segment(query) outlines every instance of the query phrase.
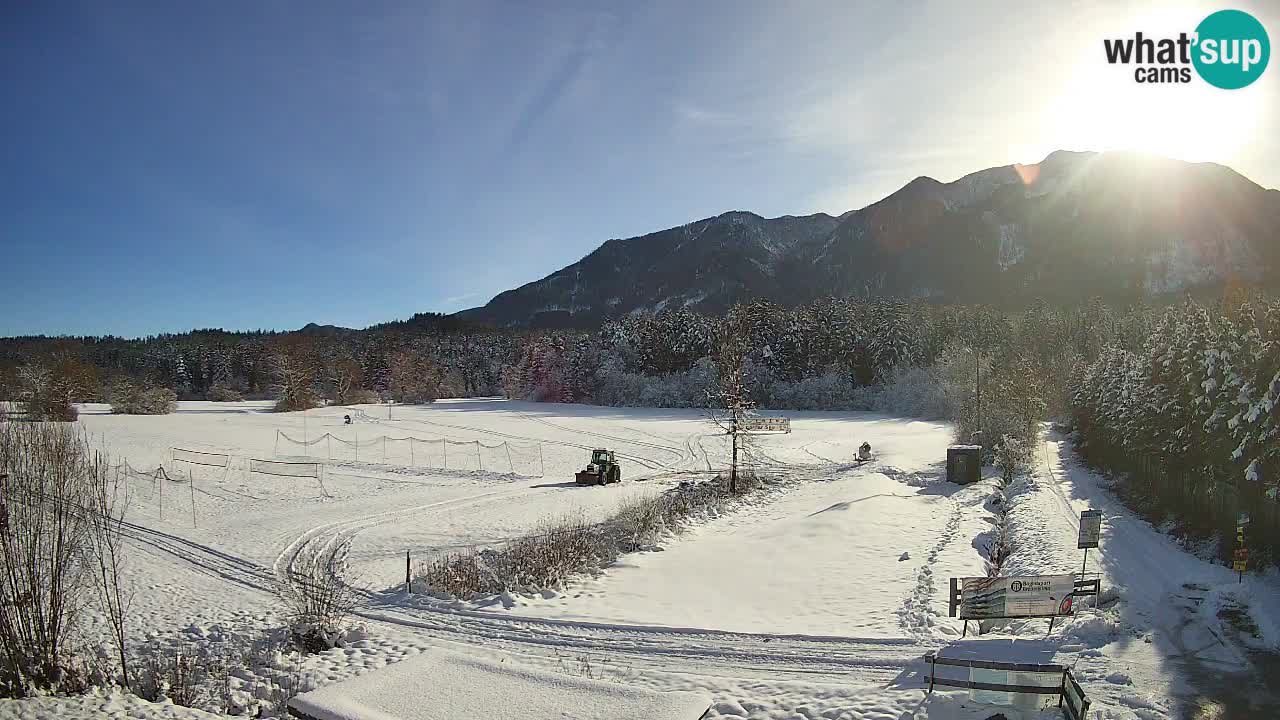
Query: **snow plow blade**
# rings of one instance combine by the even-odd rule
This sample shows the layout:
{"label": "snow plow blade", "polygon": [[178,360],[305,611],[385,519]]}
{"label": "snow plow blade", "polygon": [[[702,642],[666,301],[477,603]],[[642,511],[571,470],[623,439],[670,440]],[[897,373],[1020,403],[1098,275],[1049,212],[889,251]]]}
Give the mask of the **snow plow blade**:
{"label": "snow plow blade", "polygon": [[575,482],[580,485],[593,485],[602,483],[600,474],[583,471],[578,471],[575,476]]}

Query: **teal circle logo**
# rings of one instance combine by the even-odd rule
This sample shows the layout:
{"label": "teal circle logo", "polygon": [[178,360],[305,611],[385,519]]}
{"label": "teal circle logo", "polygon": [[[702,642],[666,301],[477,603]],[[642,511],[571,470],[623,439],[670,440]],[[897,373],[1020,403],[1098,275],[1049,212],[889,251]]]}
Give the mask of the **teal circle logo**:
{"label": "teal circle logo", "polygon": [[1269,38],[1262,24],[1250,14],[1237,10],[1222,10],[1208,15],[1196,28],[1197,38],[1192,60],[1199,75],[1208,83],[1221,89],[1238,89],[1248,86],[1261,76],[1268,63],[1270,51]]}

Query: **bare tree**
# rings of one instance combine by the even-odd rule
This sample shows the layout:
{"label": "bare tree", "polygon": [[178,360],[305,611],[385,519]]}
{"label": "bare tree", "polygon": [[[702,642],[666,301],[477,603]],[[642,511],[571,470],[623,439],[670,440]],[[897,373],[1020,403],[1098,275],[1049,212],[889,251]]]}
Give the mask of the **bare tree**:
{"label": "bare tree", "polygon": [[426,352],[416,349],[408,349],[397,352],[390,357],[389,391],[391,398],[397,402],[415,404],[429,403],[437,399],[442,376],[440,368]]}
{"label": "bare tree", "polygon": [[345,405],[369,401],[370,393],[363,390],[363,371],[360,364],[349,352],[342,350],[327,364],[325,370],[326,380],[330,393],[330,397],[334,404]]}
{"label": "bare tree", "polygon": [[98,588],[110,591],[100,595],[113,625],[122,664],[127,666],[123,645],[126,598],[119,585],[120,551],[120,522],[109,464],[104,454],[91,450],[86,437],[64,425],[28,423],[0,423],[0,688],[0,692],[12,696],[25,695],[37,690],[72,691],[86,683],[75,662],[82,612],[94,600],[95,579],[102,578]]}
{"label": "bare tree", "polygon": [[718,373],[716,389],[709,392],[710,421],[731,437],[730,492],[737,493],[739,489],[738,476],[739,454],[748,438],[742,421],[755,409],[750,397],[745,377],[746,358],[750,350],[750,322],[744,306],[734,306],[727,315],[723,325],[717,331],[715,341],[715,361]]}
{"label": "bare tree", "polygon": [[309,409],[319,404],[315,390],[315,386],[319,371],[313,345],[307,338],[289,338],[279,344],[271,359],[271,364],[273,379],[278,396],[276,411],[283,412]]}

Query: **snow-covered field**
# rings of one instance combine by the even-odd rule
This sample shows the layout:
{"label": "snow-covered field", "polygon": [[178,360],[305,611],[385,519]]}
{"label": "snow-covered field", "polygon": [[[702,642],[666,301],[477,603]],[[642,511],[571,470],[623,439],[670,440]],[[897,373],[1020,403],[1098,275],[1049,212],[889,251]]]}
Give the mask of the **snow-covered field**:
{"label": "snow-covered field", "polygon": [[[1016,549],[1009,568],[1027,574],[1079,571],[1075,537],[1078,511],[1092,506],[1106,512],[1102,549],[1089,562],[1120,600],[1084,610],[1046,635],[1047,621],[1007,622],[976,641],[960,640],[961,624],[947,616],[948,578],[985,574],[978,546],[992,528],[994,479],[961,488],[942,480],[948,425],[856,413],[792,413],[792,434],[760,436],[751,455],[759,471],[793,481],[786,489],[667,541],[662,551],[627,555],[598,577],[582,577],[556,592],[458,602],[404,593],[405,552],[417,562],[442,552],[501,543],[565,515],[606,516],[624,498],[656,492],[726,466],[728,445],[698,411],[608,408],[463,399],[418,407],[360,406],[275,415],[261,403],[181,403],[177,414],[158,417],[111,416],[103,406],[86,406],[79,422],[112,457],[138,470],[129,483],[130,582],[136,590],[131,628],[136,641],[158,644],[253,636],[281,625],[269,586],[278,569],[306,546],[351,539],[354,570],[368,593],[356,620],[365,629],[346,647],[299,660],[310,684],[323,685],[433,649],[655,690],[694,690],[714,698],[711,718],[986,718],[997,709],[970,702],[965,692],[923,693],[921,654],[967,642],[994,655],[1073,665],[1103,718],[1190,717],[1197,693],[1184,685],[1188,676],[1247,677],[1250,648],[1280,645],[1280,598],[1273,578],[1249,578],[1240,586],[1227,570],[1196,559],[1123,509],[1071,456],[1063,438],[1048,436],[1031,477],[1010,489],[1007,508]],[[202,717],[196,711],[112,696],[0,703],[1,717]],[[577,488],[571,480],[595,446],[614,449],[624,467],[621,485]],[[322,479],[247,472],[250,459],[322,462]],[[1260,638],[1243,637],[1215,615],[1223,604],[1242,606],[1256,621]],[[173,447],[229,456],[229,468],[194,466],[171,459]],[[864,439],[875,447],[875,459],[859,466],[850,461]],[[183,482],[158,482],[144,473],[160,466]],[[253,694],[251,679],[237,679],[237,692]]]}

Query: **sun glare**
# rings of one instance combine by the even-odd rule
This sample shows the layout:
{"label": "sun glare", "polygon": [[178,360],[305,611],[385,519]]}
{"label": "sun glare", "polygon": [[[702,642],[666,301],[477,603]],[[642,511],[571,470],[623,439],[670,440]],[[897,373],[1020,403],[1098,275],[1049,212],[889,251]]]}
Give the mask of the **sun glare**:
{"label": "sun glare", "polygon": [[[1133,66],[1109,65],[1103,60],[1100,46],[1093,42],[1083,47],[1063,78],[1058,96],[1045,108],[1044,137],[1053,137],[1060,147],[1086,148],[1099,151],[1131,150],[1191,161],[1211,161],[1228,164],[1237,159],[1244,148],[1258,139],[1259,121],[1274,94],[1267,89],[1255,87],[1253,92],[1237,92],[1218,89],[1193,76],[1191,83],[1148,84],[1135,81]],[[1185,27],[1185,18],[1203,14],[1200,10],[1188,9],[1184,12],[1158,12],[1144,19],[1118,24],[1172,34]],[[1103,37],[1106,31],[1100,29],[1097,37]]]}

